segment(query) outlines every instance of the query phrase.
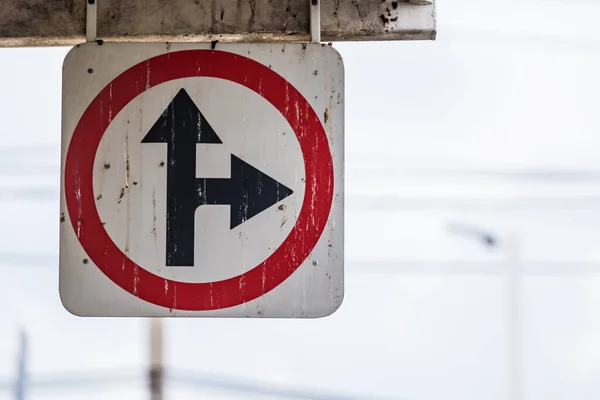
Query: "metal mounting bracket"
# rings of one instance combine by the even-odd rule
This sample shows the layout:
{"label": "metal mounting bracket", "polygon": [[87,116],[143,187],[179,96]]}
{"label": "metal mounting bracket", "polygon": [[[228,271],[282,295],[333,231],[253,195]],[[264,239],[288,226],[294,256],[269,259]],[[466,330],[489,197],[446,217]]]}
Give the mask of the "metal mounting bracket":
{"label": "metal mounting bracket", "polygon": [[310,0],[310,43],[321,43],[321,35],[320,2],[321,0]]}
{"label": "metal mounting bracket", "polygon": [[87,5],[86,10],[86,42],[96,41],[97,37],[97,2],[100,0],[86,0]]}

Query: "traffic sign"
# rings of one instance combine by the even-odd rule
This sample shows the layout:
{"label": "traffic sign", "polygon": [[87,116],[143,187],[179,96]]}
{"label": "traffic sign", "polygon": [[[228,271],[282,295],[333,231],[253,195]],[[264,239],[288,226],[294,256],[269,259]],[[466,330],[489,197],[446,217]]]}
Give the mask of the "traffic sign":
{"label": "traffic sign", "polygon": [[60,297],[67,310],[79,316],[313,317],[331,315],[341,304],[343,296],[343,190],[344,72],[341,57],[332,47],[319,44],[222,44],[116,43],[91,42],[73,48],[63,64],[63,108],[60,247]]}

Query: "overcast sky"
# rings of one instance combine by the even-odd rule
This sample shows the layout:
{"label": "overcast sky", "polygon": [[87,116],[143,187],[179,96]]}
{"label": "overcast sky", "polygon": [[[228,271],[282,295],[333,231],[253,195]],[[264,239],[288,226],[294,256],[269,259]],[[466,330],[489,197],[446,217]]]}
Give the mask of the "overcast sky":
{"label": "overcast sky", "polygon": [[[420,400],[508,400],[510,387],[509,294],[507,267],[517,262],[522,275],[519,307],[522,313],[520,367],[525,400],[596,400],[600,395],[600,281],[596,271],[600,257],[600,167],[597,108],[600,62],[600,5],[590,1],[505,1],[445,0],[438,7],[438,40],[432,42],[336,44],[346,67],[346,297],[340,310],[329,318],[306,321],[250,320],[166,320],[167,362],[176,376],[210,374],[351,395],[358,399],[382,398]],[[15,376],[18,328],[23,325],[30,335],[30,371],[33,377],[68,377],[73,372],[142,376],[147,360],[147,323],[138,319],[80,319],[64,311],[58,296],[58,250],[61,66],[68,49],[0,49],[0,119],[0,297],[0,381]],[[140,379],[124,384],[90,389],[71,386],[32,390],[30,399],[146,399],[146,389]],[[168,386],[168,399],[251,399],[249,394],[191,388],[174,379]],[[464,231],[474,228],[491,232],[500,242],[492,249]],[[0,399],[10,399],[10,392],[0,391]]]}

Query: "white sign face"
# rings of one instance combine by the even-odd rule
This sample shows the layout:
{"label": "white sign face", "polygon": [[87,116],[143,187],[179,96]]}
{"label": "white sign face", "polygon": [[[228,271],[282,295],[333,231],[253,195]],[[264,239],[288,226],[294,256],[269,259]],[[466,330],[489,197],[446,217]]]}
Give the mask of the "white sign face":
{"label": "white sign face", "polygon": [[63,67],[63,103],[60,256],[60,296],[66,309],[79,316],[184,317],[320,317],[332,314],[342,303],[344,287],[343,260],[344,74],[341,56],[331,47],[318,44],[217,44],[214,49],[208,44],[92,43],[77,46],[68,54]]}

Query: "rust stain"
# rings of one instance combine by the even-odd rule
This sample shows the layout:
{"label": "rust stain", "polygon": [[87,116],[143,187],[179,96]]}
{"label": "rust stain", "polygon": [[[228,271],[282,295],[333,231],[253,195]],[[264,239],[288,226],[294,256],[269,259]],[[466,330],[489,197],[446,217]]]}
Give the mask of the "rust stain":
{"label": "rust stain", "polygon": [[157,221],[156,212],[156,191],[157,190],[153,189],[152,199],[153,209],[153,222],[152,233],[154,236],[156,241],[156,219]]}
{"label": "rust stain", "polygon": [[[122,187],[120,197],[122,199],[125,194],[125,189],[127,189],[127,193],[129,193],[130,179],[130,155],[129,136],[129,132],[130,131],[126,130],[125,135],[125,151],[124,157],[126,173],[125,174],[125,188]],[[129,254],[131,230],[131,198],[132,197],[128,196],[126,204],[127,208],[126,221],[127,219],[126,230],[126,234],[125,253]]]}
{"label": "rust stain", "polygon": [[247,23],[248,30],[250,30],[251,31],[254,27],[256,19],[256,9],[257,7],[256,0],[249,0],[248,2],[250,9],[250,14]]}
{"label": "rust stain", "polygon": [[366,11],[362,10],[359,4],[356,0],[352,0],[352,4],[357,11],[358,15],[361,20],[366,18]]}
{"label": "rust stain", "polygon": [[176,308],[177,306],[177,289],[176,285],[173,289],[173,308]]}
{"label": "rust stain", "polygon": [[126,170],[125,183],[125,187],[127,188],[129,187],[130,175],[130,165],[129,148],[129,144],[128,135],[126,132],[125,139],[125,155],[124,153],[125,159],[125,166]]}
{"label": "rust stain", "polygon": [[327,107],[324,112],[324,120],[325,124],[327,124],[329,120],[329,111]]}
{"label": "rust stain", "polygon": [[133,290],[133,295],[136,296],[137,296],[138,292],[139,272],[138,267],[136,264],[134,267]]}

